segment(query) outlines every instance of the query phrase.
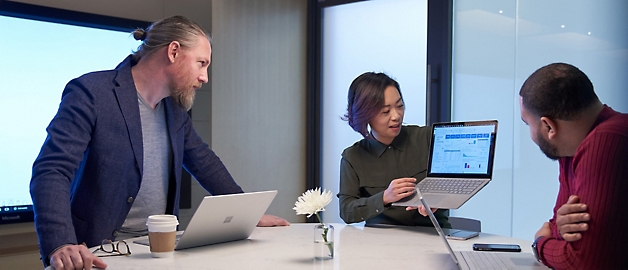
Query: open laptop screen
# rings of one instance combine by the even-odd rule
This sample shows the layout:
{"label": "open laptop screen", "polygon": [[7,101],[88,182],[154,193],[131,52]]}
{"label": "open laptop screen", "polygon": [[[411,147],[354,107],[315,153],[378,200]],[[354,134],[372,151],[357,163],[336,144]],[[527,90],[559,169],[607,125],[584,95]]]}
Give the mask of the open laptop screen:
{"label": "open laptop screen", "polygon": [[492,170],[492,163],[494,156],[494,147],[497,125],[497,121],[482,121],[476,122],[439,123],[434,124],[430,151],[429,172],[430,176],[442,176],[463,175],[475,177],[490,177]]}

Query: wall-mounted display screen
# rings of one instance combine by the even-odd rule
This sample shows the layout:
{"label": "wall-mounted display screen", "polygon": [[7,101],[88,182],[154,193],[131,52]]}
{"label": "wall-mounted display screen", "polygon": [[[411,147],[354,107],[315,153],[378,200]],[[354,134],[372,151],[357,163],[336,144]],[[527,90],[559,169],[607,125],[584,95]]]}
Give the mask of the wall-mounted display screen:
{"label": "wall-mounted display screen", "polygon": [[47,135],[46,128],[57,111],[65,85],[72,79],[88,72],[100,70],[112,69],[141,44],[130,35],[130,31],[124,32],[10,17],[0,15],[0,31],[2,38],[0,49],[3,53],[1,58],[0,72],[1,76],[0,123],[0,224],[17,222],[32,221],[32,203],[29,188],[33,164]]}

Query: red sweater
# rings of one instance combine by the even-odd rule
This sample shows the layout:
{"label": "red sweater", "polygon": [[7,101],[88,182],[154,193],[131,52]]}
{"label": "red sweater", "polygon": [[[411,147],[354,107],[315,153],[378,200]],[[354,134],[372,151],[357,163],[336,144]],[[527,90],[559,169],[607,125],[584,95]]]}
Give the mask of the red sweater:
{"label": "red sweater", "polygon": [[[537,246],[543,263],[555,269],[628,269],[628,189],[628,114],[622,114],[605,105],[598,117],[591,131],[581,143],[573,157],[564,157],[560,159],[559,191],[554,211],[554,216],[550,221],[552,232],[551,238],[542,238]],[[574,242],[568,242],[562,239],[555,221],[558,208],[567,202],[571,194],[579,196],[581,202],[587,205],[590,216],[589,229],[582,233],[582,239]]]}

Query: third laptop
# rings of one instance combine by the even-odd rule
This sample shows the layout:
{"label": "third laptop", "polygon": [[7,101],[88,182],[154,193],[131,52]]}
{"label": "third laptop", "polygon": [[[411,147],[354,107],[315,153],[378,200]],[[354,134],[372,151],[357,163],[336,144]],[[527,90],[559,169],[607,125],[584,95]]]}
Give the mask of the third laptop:
{"label": "third laptop", "polygon": [[[429,156],[427,177],[419,182],[417,186],[426,201],[432,208],[449,209],[457,209],[472,197],[490,181],[492,176],[497,130],[498,124],[497,120],[437,123],[432,125],[432,135]],[[420,200],[416,193],[392,204],[396,206],[417,206],[421,204]]]}
{"label": "third laptop", "polygon": [[[476,251],[454,251],[447,240],[443,231],[435,216],[431,211],[427,211],[428,216],[438,233],[440,238],[444,243],[451,257],[457,265],[459,269],[463,270],[482,269],[490,270],[495,269],[518,269],[522,270],[529,269],[534,270],[539,269],[546,269],[548,268],[536,261],[533,255],[529,253],[494,252]],[[419,203],[425,207],[425,209],[434,208],[433,206],[429,205],[422,198],[420,190],[416,192],[419,199]]]}

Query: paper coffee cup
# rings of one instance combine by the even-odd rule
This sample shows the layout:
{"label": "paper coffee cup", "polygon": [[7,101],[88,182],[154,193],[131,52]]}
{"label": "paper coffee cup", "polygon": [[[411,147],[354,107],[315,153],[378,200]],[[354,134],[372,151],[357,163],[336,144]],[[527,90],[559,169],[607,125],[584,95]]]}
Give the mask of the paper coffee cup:
{"label": "paper coffee cup", "polygon": [[149,234],[149,243],[152,256],[157,258],[168,257],[172,257],[174,252],[176,237],[176,228],[179,223],[176,216],[172,215],[152,215],[148,217],[146,225],[147,225]]}

